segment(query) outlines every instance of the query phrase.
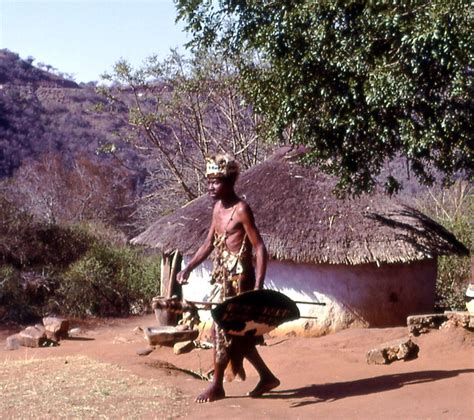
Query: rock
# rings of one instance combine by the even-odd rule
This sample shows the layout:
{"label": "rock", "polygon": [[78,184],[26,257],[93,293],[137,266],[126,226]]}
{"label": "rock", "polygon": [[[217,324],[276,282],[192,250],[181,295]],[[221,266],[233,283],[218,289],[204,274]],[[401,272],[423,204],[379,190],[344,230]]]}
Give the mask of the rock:
{"label": "rock", "polygon": [[177,355],[187,353],[191,351],[196,347],[194,341],[189,341],[185,342],[179,342],[174,344],[173,348],[173,352]]}
{"label": "rock", "polygon": [[46,333],[46,327],[45,329],[44,325],[40,324],[35,324],[35,328],[44,333]]}
{"label": "rock", "polygon": [[463,312],[457,311],[445,311],[445,315],[447,316],[447,321],[441,325],[442,328],[454,328],[459,327],[466,328],[470,328],[471,320],[472,316],[467,311]]}
{"label": "rock", "polygon": [[367,353],[366,359],[367,357],[367,363],[370,364],[386,364],[386,356],[385,354],[382,350],[372,349]]}
{"label": "rock", "polygon": [[74,337],[79,336],[82,332],[82,330],[80,328],[76,327],[74,328],[69,329],[68,334],[69,337]]}
{"label": "rock", "polygon": [[400,339],[385,343],[377,347],[370,350],[367,354],[367,364],[389,364],[394,361],[399,360],[410,360],[417,357],[420,348],[409,338]]}
{"label": "rock", "polygon": [[18,340],[21,345],[27,347],[40,347],[47,343],[47,339],[45,331],[39,328],[32,326],[26,328],[17,334]]}
{"label": "rock", "polygon": [[442,314],[431,314],[410,316],[407,318],[407,322],[409,333],[415,336],[419,336],[421,334],[426,333],[433,329],[448,328],[460,328],[472,329],[474,326],[473,316],[466,311],[446,311]]}
{"label": "rock", "polygon": [[169,326],[163,326],[159,327],[148,327],[144,328],[144,334],[148,344],[152,346],[161,345],[173,346],[176,342],[186,342],[194,340],[198,337],[199,333],[199,329],[189,330],[180,330],[175,327]]}
{"label": "rock", "polygon": [[419,336],[421,334],[426,333],[433,329],[439,329],[442,324],[447,321],[448,318],[446,314],[427,314],[423,315],[418,315],[408,316],[407,321],[408,329],[409,333],[415,336]]}
{"label": "rock", "polygon": [[19,349],[21,345],[18,336],[18,334],[15,334],[8,337],[7,337],[6,341],[5,350],[9,350],[10,351]]}
{"label": "rock", "polygon": [[58,341],[61,339],[68,338],[69,320],[57,317],[44,317],[43,320],[43,324],[46,330],[46,337],[54,341]]}
{"label": "rock", "polygon": [[146,347],[148,348],[139,349],[136,351],[137,355],[142,356],[146,356],[150,354],[150,353],[154,351],[154,347]]}

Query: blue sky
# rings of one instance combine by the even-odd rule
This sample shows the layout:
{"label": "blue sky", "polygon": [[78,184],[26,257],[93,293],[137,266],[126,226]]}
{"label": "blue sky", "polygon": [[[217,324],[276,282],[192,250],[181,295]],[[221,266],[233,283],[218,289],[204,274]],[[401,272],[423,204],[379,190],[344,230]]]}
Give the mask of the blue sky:
{"label": "blue sky", "polygon": [[175,24],[176,11],[172,0],[0,0],[0,48],[6,48],[18,54],[23,58],[31,56],[38,62],[51,65],[62,72],[72,74],[77,82],[85,82],[99,79],[100,74],[111,69],[114,63],[121,58],[126,59],[136,66],[149,56],[155,53],[163,59],[173,47],[184,53],[184,44],[189,38],[184,32],[182,24]]}

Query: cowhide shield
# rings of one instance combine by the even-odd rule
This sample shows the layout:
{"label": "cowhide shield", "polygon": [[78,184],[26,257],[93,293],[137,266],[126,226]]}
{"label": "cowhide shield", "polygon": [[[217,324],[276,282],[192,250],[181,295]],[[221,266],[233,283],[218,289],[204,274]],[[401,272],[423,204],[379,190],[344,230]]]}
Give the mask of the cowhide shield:
{"label": "cowhide shield", "polygon": [[279,292],[272,290],[256,290],[243,293],[227,300],[213,308],[211,312],[214,321],[227,333],[231,335],[246,336],[262,335],[272,330],[281,324],[285,322],[300,318],[300,312],[295,302],[285,295]]}

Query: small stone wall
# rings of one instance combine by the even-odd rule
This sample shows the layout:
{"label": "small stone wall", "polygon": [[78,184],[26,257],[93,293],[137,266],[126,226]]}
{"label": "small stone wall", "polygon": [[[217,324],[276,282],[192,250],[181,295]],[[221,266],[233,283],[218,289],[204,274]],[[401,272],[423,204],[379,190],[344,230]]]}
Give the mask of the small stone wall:
{"label": "small stone wall", "polygon": [[472,315],[468,312],[454,311],[445,311],[444,313],[432,314],[414,315],[407,318],[408,332],[415,337],[428,332],[434,329],[439,329],[457,327],[468,329],[474,332],[474,315]]}

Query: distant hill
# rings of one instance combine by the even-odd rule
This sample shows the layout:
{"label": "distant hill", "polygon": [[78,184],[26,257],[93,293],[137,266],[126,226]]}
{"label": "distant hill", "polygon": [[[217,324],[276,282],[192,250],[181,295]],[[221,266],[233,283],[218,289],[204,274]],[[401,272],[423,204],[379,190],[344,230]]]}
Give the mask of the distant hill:
{"label": "distant hill", "polygon": [[79,85],[72,81],[63,78],[50,72],[42,70],[32,65],[32,60],[23,60],[16,54],[6,49],[2,49],[0,52],[0,84],[22,85],[31,84],[35,86],[43,86],[69,88],[79,88]]}
{"label": "distant hill", "polygon": [[[0,178],[12,175],[26,159],[36,159],[44,153],[59,152],[67,159],[83,153],[90,155],[92,159],[97,159],[97,151],[101,144],[117,139],[115,135],[125,128],[128,109],[118,110],[116,114],[95,112],[94,107],[104,102],[104,98],[97,94],[92,84],[81,85],[60,76],[33,66],[31,61],[23,60],[16,54],[5,49],[0,51]],[[139,170],[140,165],[136,153],[124,143],[120,157],[132,169]],[[101,159],[107,158],[101,155]]]}

